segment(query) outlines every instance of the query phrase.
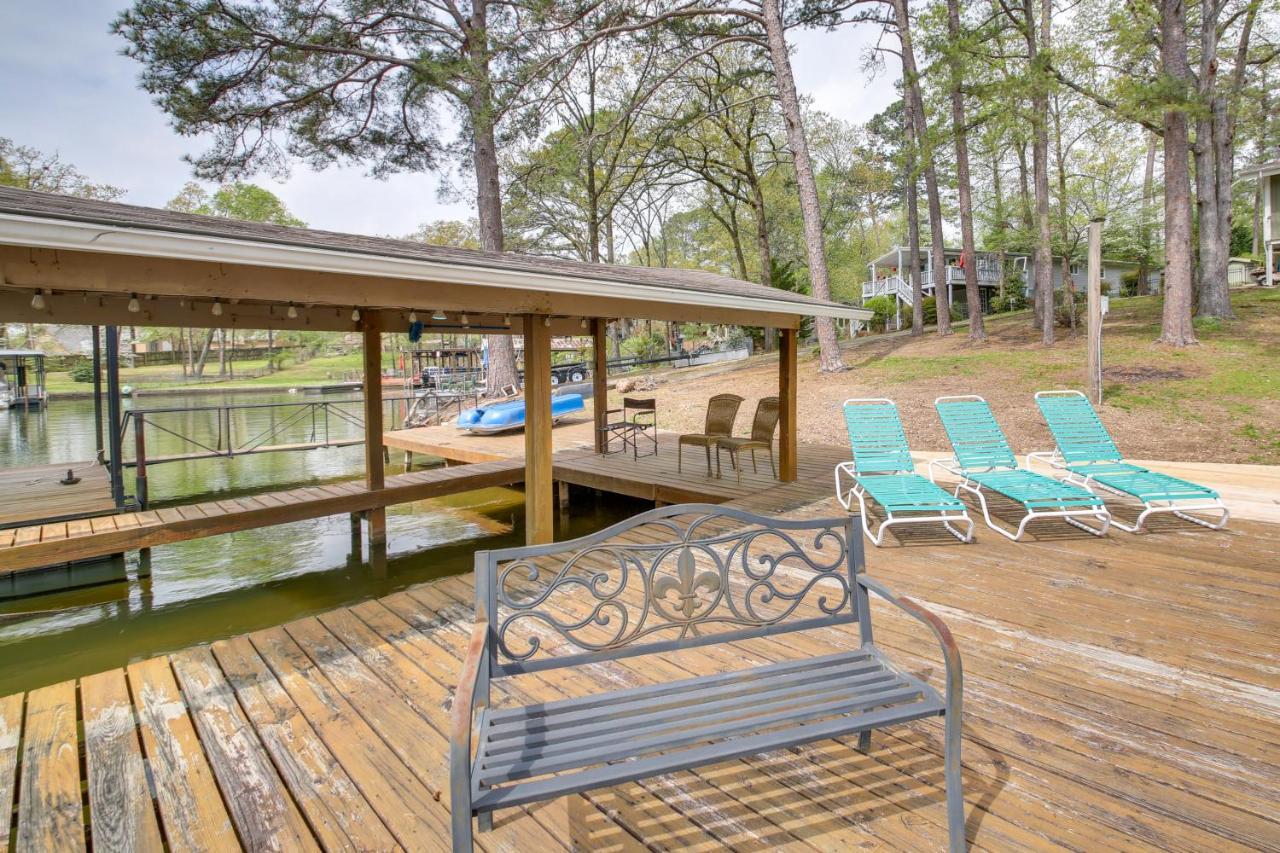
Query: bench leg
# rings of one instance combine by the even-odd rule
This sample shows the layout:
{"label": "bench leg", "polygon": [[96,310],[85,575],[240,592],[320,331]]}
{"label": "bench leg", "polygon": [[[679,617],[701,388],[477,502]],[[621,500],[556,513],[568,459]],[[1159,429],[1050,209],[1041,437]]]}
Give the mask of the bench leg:
{"label": "bench leg", "polygon": [[858,746],[858,751],[865,754],[870,752],[871,744],[871,730],[867,730],[859,733]]}
{"label": "bench leg", "polygon": [[492,812],[484,812],[477,817],[478,831],[483,832],[490,832],[493,828],[493,816]]}
{"label": "bench leg", "polygon": [[953,707],[949,707],[945,716],[945,746],[944,773],[948,820],[949,850],[953,853],[963,853],[967,848],[961,766],[961,739],[962,717],[958,700]]}
{"label": "bench leg", "polygon": [[453,853],[472,853],[473,849],[472,821],[470,797],[465,794],[459,795],[458,787],[455,783],[452,790],[451,805],[452,845]]}

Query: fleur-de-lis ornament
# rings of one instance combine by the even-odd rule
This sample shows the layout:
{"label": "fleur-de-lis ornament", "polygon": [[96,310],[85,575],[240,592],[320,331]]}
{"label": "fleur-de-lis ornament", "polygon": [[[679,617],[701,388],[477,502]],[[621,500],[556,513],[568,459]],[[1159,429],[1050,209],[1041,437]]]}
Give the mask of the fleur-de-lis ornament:
{"label": "fleur-de-lis ornament", "polygon": [[[720,590],[721,580],[718,572],[707,570],[697,573],[696,559],[692,549],[684,547],[679,554],[677,570],[678,580],[668,575],[657,579],[653,584],[652,599],[655,609],[671,621],[690,621],[694,619],[702,602],[699,590],[705,590],[709,596],[713,596]],[[665,606],[667,595],[674,592],[677,603],[676,608],[682,616],[677,616],[668,612]]]}

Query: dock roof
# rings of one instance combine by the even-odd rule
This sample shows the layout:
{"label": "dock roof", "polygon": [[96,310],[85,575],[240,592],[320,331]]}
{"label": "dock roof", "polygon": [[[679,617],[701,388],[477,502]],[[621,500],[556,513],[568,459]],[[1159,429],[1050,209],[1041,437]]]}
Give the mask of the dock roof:
{"label": "dock roof", "polygon": [[[557,258],[436,246],[414,241],[282,226],[0,187],[0,253],[7,286],[220,299],[400,309],[444,309],[496,313],[543,313],[563,317],[637,317],[795,327],[805,315],[862,320],[869,316],[865,310],[699,270],[597,264]],[[48,254],[44,270],[37,270],[13,249],[77,254],[57,262]],[[235,273],[253,269],[273,272],[248,279]]]}

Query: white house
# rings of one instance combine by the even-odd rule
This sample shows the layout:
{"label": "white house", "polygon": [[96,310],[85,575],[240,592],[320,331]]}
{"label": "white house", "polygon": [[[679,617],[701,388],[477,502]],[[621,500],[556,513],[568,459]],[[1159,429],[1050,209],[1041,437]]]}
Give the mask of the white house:
{"label": "white house", "polygon": [[[910,282],[907,273],[907,247],[896,246],[869,263],[869,279],[862,285],[862,301],[882,295],[894,296],[900,305],[910,305],[912,299]],[[991,300],[999,291],[1001,273],[996,253],[978,252],[976,260],[977,276],[983,313],[989,313]],[[947,247],[945,251],[946,281],[952,304],[963,314],[967,312],[964,271],[960,265],[961,249]],[[1029,254],[1010,252],[1005,255],[1006,285],[1020,286],[1028,295],[1030,283],[1034,281],[1034,258]],[[1113,294],[1121,293],[1123,276],[1137,271],[1138,265],[1133,262],[1104,258],[1102,272],[1103,288]],[[930,249],[922,247],[920,252],[922,289],[926,297],[934,295]],[[1070,265],[1070,273],[1079,292],[1083,293],[1086,285],[1086,263],[1082,261]],[[1062,259],[1055,256],[1052,267],[1052,279],[1055,290],[1063,288]],[[1160,273],[1154,270],[1149,275],[1148,288],[1151,293],[1159,289]]]}
{"label": "white house", "polygon": [[1258,237],[1268,275],[1263,283],[1272,286],[1280,285],[1280,159],[1260,165],[1253,170],[1261,184],[1261,232]]}

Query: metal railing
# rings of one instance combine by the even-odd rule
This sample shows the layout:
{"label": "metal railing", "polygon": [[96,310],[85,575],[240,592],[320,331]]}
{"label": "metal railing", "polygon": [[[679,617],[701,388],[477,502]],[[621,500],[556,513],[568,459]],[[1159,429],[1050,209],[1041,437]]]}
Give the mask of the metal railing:
{"label": "metal railing", "polygon": [[[363,399],[288,402],[137,408],[124,411],[116,455],[122,466],[135,468],[137,502],[145,508],[147,504],[147,466],[161,463],[232,457],[262,453],[346,446],[363,443],[363,436],[354,436],[348,429],[335,436],[332,426],[345,424],[363,433],[365,424],[362,414],[343,407],[363,407]],[[283,415],[264,425],[254,425],[245,436],[237,435],[235,412],[278,411]],[[148,457],[147,434],[164,434],[172,439],[179,452]],[[212,419],[213,435],[173,421],[176,416],[186,416],[205,412]],[[129,429],[133,432],[133,458],[125,458],[123,450]],[[302,431],[301,441],[281,442],[286,433]],[[412,397],[389,397],[383,399],[384,405],[408,401]],[[201,426],[211,426],[206,417]]]}

